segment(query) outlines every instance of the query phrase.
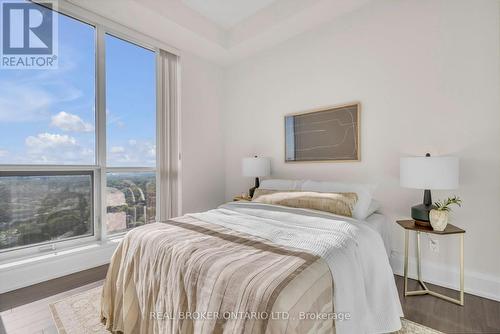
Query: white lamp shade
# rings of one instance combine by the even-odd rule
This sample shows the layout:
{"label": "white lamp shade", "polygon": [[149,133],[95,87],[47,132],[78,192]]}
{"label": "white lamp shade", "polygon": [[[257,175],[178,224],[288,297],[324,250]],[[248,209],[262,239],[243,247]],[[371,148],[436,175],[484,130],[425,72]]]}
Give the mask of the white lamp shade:
{"label": "white lamp shade", "polygon": [[459,161],[457,157],[447,156],[437,156],[435,157],[402,157],[400,160],[400,184],[402,187],[419,189],[440,190],[454,189],[458,188],[459,182]]}
{"label": "white lamp shade", "polygon": [[242,165],[242,172],[243,176],[250,177],[261,177],[270,175],[270,159],[263,157],[250,157],[246,158],[243,158]]}

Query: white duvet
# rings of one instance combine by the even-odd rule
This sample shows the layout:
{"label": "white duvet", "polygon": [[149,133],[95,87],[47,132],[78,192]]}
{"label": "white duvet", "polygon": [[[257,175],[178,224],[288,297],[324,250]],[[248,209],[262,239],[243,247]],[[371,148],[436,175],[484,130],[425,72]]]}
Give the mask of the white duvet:
{"label": "white duvet", "polygon": [[400,318],[403,314],[390,265],[387,256],[383,241],[378,233],[371,229],[363,222],[340,216],[323,213],[317,211],[246,202],[236,202],[223,205],[217,209],[189,215],[200,220],[263,238],[280,245],[299,248],[322,257],[329,266],[334,282],[334,312],[350,313],[352,319],[336,322],[335,326],[337,334],[389,333],[401,329]]}

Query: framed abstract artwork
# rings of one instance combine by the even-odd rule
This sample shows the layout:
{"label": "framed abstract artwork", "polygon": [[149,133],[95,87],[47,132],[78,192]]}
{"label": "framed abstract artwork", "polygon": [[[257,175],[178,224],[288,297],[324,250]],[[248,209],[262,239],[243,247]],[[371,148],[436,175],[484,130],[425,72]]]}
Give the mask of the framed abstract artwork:
{"label": "framed abstract artwork", "polygon": [[351,104],[322,108],[299,113],[291,114],[285,116],[285,162],[308,162],[321,161],[325,162],[360,161],[360,135],[359,131],[360,127],[360,103],[353,103]]}

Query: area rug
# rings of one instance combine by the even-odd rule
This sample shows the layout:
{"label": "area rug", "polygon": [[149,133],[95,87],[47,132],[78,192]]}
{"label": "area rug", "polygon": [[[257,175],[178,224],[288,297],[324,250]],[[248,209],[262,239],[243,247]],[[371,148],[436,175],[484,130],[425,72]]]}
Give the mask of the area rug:
{"label": "area rug", "polygon": [[[78,294],[73,295],[49,305],[54,321],[58,330],[59,334],[86,334],[90,333],[101,334],[110,334],[100,322],[100,302],[102,285]],[[413,322],[406,319],[402,319],[402,329],[394,334],[444,334],[440,332]]]}

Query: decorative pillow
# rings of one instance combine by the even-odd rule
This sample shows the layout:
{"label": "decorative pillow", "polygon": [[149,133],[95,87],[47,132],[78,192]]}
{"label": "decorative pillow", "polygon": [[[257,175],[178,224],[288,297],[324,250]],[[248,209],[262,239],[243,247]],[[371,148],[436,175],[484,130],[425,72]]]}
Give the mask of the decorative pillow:
{"label": "decorative pillow", "polygon": [[358,199],[353,210],[353,218],[360,220],[364,220],[369,214],[369,208],[372,201],[372,195],[376,186],[368,184],[350,183],[326,181],[321,182],[317,181],[307,180],[302,183],[301,187],[301,191],[308,191],[330,193],[346,193],[353,192],[358,195]]}
{"label": "decorative pillow", "polygon": [[292,207],[318,210],[336,214],[349,217],[352,217],[352,212],[358,198],[357,193],[323,193],[313,192],[291,191],[284,191],[263,189],[257,188],[251,201],[260,203],[280,205]]}

